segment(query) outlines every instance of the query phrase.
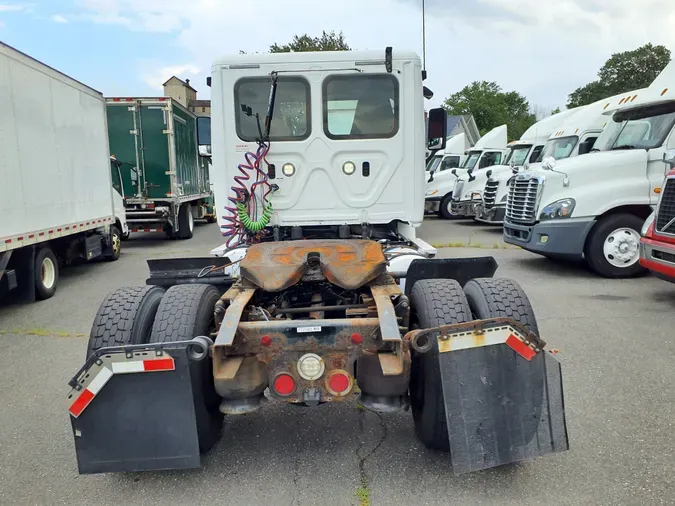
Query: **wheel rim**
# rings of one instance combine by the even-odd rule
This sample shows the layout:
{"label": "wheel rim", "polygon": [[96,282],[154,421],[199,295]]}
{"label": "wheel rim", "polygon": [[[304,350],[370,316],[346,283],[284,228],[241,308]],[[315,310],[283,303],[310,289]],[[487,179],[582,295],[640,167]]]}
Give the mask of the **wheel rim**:
{"label": "wheel rim", "polygon": [[56,276],[56,268],[54,263],[51,258],[45,257],[42,262],[41,267],[41,281],[43,285],[46,289],[50,289],[54,287]]}
{"label": "wheel rim", "polygon": [[119,233],[113,233],[112,240],[112,247],[113,255],[117,257],[120,253],[121,249],[121,239]]}
{"label": "wheel rim", "polygon": [[604,256],[608,263],[617,268],[627,268],[635,264],[639,259],[639,250],[640,236],[638,232],[631,228],[623,227],[612,231],[604,241],[603,250]]}
{"label": "wheel rim", "polygon": [[451,215],[452,213],[452,199],[449,199],[446,208],[447,214]]}
{"label": "wheel rim", "polygon": [[190,232],[193,232],[194,228],[194,218],[192,214],[191,210],[188,206],[188,224]]}

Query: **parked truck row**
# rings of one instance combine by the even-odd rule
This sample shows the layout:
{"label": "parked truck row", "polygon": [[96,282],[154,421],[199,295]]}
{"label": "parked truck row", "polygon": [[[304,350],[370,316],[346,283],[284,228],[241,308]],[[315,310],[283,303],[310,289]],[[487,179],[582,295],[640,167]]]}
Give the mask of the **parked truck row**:
{"label": "parked truck row", "polygon": [[50,298],[57,289],[60,268],[71,263],[99,259],[118,260],[122,243],[130,233],[144,231],[164,231],[168,236],[183,239],[191,238],[195,219],[215,220],[213,197],[210,187],[208,159],[199,154],[196,131],[197,117],[170,98],[106,98],[99,92],[5,44],[0,43],[0,172],[3,182],[0,187],[0,297],[6,296],[14,302]]}
{"label": "parked truck row", "polygon": [[[539,135],[548,129],[551,133],[535,160],[531,155],[521,166],[515,162],[506,167],[487,167],[454,174],[454,185],[450,190],[450,212],[440,217],[472,218],[483,223],[503,225],[504,241],[553,259],[584,260],[597,274],[607,277],[632,277],[645,273],[650,261],[663,263],[668,254],[657,252],[658,258],[640,258],[641,233],[646,219],[652,214],[660,196],[667,201],[661,208],[668,217],[670,189],[664,175],[672,166],[672,151],[675,147],[675,65],[671,62],[648,88],[628,92],[546,118],[533,126]],[[436,178],[432,174],[427,184],[427,206],[432,195]],[[647,239],[642,244],[643,255],[652,255]],[[660,231],[671,230],[667,220],[660,222]],[[513,162],[515,142],[507,159]],[[526,143],[529,130],[517,143]]]}

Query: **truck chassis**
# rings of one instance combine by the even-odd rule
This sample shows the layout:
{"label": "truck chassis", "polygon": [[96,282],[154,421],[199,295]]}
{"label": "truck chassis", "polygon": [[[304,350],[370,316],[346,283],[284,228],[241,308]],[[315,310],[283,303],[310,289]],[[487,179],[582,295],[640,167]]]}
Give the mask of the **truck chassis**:
{"label": "truck chassis", "polygon": [[[71,381],[68,403],[80,473],[132,471],[199,467],[201,453],[208,451],[219,440],[223,417],[255,412],[271,399],[309,407],[352,399],[357,386],[362,407],[382,413],[411,409],[417,436],[427,448],[449,452],[454,474],[461,474],[568,449],[560,366],[539,337],[534,314],[524,292],[511,280],[492,278],[497,266],[493,258],[425,259],[411,247],[394,250],[369,239],[320,239],[261,243],[250,246],[241,260],[219,258],[152,260],[146,287],[121,288],[104,300],[92,328],[86,363]],[[402,273],[391,268],[400,255],[417,256]]]}

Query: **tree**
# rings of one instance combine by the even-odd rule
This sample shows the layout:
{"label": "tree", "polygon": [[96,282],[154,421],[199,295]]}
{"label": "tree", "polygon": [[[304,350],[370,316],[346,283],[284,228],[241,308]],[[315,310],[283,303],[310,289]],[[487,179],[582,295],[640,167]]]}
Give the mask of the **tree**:
{"label": "tree", "polygon": [[530,112],[530,107],[526,98],[515,91],[503,92],[501,88],[496,82],[474,81],[460,91],[447,98],[443,104],[449,114],[455,115],[472,114],[482,135],[497,126],[504,124],[508,124],[508,133],[510,138],[518,139],[526,129],[536,122],[536,115]]}
{"label": "tree", "polygon": [[557,107],[551,111],[551,115],[554,115],[560,113],[561,111],[560,107]]}
{"label": "tree", "polygon": [[613,54],[598,71],[598,79],[573,91],[568,97],[567,109],[589,104],[599,100],[626,92],[648,87],[670,61],[672,52],[664,46],[649,43],[634,50]]}
{"label": "tree", "polygon": [[311,37],[306,34],[300,36],[296,35],[290,43],[282,45],[275,43],[270,47],[270,53],[295,52],[324,51],[349,51],[351,49],[345,41],[343,33],[336,34],[334,31],[328,33],[323,31],[321,37]]}

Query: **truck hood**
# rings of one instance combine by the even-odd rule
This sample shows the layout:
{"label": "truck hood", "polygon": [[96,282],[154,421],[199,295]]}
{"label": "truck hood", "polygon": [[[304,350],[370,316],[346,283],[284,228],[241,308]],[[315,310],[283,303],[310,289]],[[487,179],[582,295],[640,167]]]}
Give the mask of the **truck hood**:
{"label": "truck hood", "polygon": [[462,169],[456,169],[457,175],[452,174],[451,170],[446,170],[440,173],[436,173],[432,182],[428,182],[429,177],[427,172],[427,181],[425,187],[425,194],[427,198],[431,197],[435,198],[442,197],[453,191],[457,178],[466,178],[466,170]]}
{"label": "truck hood", "polygon": [[631,202],[623,202],[628,198],[625,189],[632,188],[631,194],[637,194],[635,189],[645,185],[644,191],[637,190],[638,195],[644,194],[644,198],[648,203],[649,187],[646,176],[648,153],[641,149],[633,149],[593,153],[557,161],[554,170],[544,170],[541,165],[519,173],[516,177],[538,177],[543,183],[539,199],[538,212],[547,205],[562,199],[575,198],[576,204],[572,217],[597,216],[608,209]]}

